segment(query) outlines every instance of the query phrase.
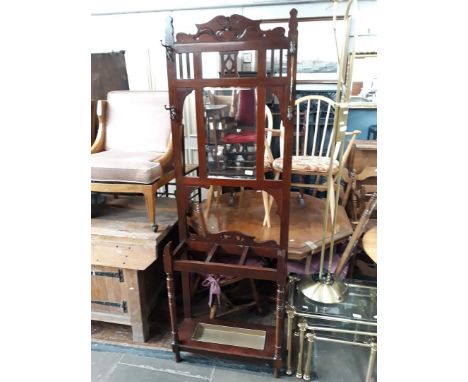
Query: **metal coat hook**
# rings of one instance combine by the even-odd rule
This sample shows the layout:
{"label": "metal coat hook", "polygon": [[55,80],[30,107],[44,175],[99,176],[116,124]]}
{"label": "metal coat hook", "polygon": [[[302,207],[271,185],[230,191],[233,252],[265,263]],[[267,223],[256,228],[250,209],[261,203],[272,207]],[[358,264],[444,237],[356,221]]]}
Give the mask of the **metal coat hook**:
{"label": "metal coat hook", "polygon": [[171,61],[174,61],[174,50],[171,45],[166,45],[162,43],[162,40],[160,40],[161,45],[166,49],[166,58]]}
{"label": "metal coat hook", "polygon": [[174,106],[170,106],[164,105],[164,107],[165,109],[170,111],[170,118],[171,120],[175,120],[176,118],[176,110]]}

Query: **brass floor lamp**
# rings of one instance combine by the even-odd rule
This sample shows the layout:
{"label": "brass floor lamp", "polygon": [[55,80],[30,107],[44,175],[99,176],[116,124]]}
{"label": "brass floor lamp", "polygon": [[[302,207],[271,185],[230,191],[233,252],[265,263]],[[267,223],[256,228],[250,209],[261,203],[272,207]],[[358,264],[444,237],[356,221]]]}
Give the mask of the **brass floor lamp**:
{"label": "brass floor lamp", "polygon": [[[335,148],[339,143],[339,151],[338,155],[339,169],[336,178],[336,191],[333,179],[333,167],[329,166],[327,177],[327,191],[326,204],[323,225],[322,243],[319,272],[310,276],[305,276],[298,285],[298,290],[308,298],[314,301],[327,304],[339,303],[343,300],[347,292],[347,286],[332,273],[332,264],[334,249],[334,236],[338,203],[340,193],[342,172],[344,164],[342,159],[344,150],[346,130],[352,73],[352,69],[355,52],[354,38],[350,49],[350,10],[353,0],[349,0],[347,6],[344,19],[346,26],[346,36],[341,53],[338,58],[339,77],[337,85],[335,115],[333,132],[330,138],[332,140],[330,158],[334,158]],[[325,241],[329,226],[329,220],[331,220],[331,234],[327,269],[324,268],[326,247]],[[337,1],[333,1],[336,7]],[[336,17],[334,12],[334,22]]]}

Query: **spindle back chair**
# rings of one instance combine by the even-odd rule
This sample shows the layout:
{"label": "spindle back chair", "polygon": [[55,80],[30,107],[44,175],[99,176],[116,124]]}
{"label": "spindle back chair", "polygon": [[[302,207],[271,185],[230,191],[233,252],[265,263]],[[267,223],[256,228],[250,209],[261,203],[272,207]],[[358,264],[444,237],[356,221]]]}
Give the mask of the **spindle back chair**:
{"label": "spindle back chair", "polygon": [[[338,172],[340,163],[338,159],[341,143],[337,141],[334,152],[334,157],[330,159],[335,113],[335,101],[321,95],[310,95],[299,98],[295,102],[296,109],[295,134],[291,172],[298,177],[299,181],[290,183],[292,187],[299,188],[301,197],[303,197],[304,189],[314,189],[314,196],[317,190],[326,191],[327,185],[322,180],[326,178],[329,167],[332,166],[333,176]],[[275,174],[275,179],[279,179],[283,171],[284,146],[285,130],[281,122],[280,131],[280,156],[271,162],[271,166]],[[360,131],[356,130],[345,133],[351,137],[343,154],[342,163],[346,163],[353,143]],[[263,225],[269,226],[272,198],[263,203],[267,205]],[[307,181],[306,177],[316,177],[312,182]]]}

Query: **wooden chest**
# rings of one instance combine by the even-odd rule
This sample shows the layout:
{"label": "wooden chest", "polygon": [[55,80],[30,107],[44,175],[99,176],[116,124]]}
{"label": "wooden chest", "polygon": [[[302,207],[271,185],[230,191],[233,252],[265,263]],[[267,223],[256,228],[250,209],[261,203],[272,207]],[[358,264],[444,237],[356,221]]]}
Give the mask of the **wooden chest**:
{"label": "wooden chest", "polygon": [[147,222],[143,196],[121,196],[118,200],[108,196],[108,201],[100,216],[91,219],[91,316],[92,320],[128,325],[132,327],[133,341],[140,342],[146,341],[149,336],[148,318],[155,307],[165,284],[162,261],[162,252],[165,244],[170,240],[176,240],[176,223],[177,216],[175,199],[165,198],[158,198],[156,219],[159,225],[158,233],[153,233]]}
{"label": "wooden chest", "polygon": [[350,155],[350,168],[354,170],[356,173],[360,173],[367,167],[377,167],[377,140],[356,140],[353,145],[353,148]]}
{"label": "wooden chest", "polygon": [[377,140],[356,140],[353,145],[349,158],[348,165],[348,169],[355,174],[355,184],[353,187],[353,192],[349,201],[348,210],[350,210],[352,219],[357,220],[365,207],[366,195],[377,191]]}

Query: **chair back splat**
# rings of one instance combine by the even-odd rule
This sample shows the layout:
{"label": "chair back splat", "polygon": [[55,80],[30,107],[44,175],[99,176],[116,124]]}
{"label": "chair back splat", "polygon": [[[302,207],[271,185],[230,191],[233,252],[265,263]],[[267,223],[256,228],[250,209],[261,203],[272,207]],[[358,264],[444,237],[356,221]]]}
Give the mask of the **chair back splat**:
{"label": "chair back splat", "polygon": [[[196,25],[198,31],[194,34],[178,33],[174,39],[172,18],[168,18],[165,41],[169,94],[177,190],[179,244],[175,247],[169,242],[164,251],[164,264],[167,280],[175,360],[180,361],[180,351],[197,352],[255,360],[267,360],[273,364],[274,374],[278,378],[282,362],[282,347],[289,219],[289,204],[291,181],[291,164],[295,107],[295,91],[297,40],[297,10],[291,9],[287,32],[282,26],[269,30],[260,29],[261,20],[252,20],[240,15],[218,16],[206,23]],[[211,225],[204,225],[203,234],[194,233],[191,226],[193,212],[202,217],[201,210],[190,205],[189,196],[196,187],[227,187],[248,188],[269,193],[278,203],[281,223],[279,241],[258,241],[247,233],[233,232],[207,232]],[[191,297],[197,292],[192,283],[200,278],[196,275],[208,275],[206,283],[214,293],[220,293],[217,283],[224,277],[250,279],[255,301],[258,297],[253,280],[269,280],[276,283],[276,320],[273,326],[227,321],[207,317],[193,318]],[[284,143],[283,179],[265,179],[265,172],[270,154],[272,115],[266,106],[267,95],[275,94],[285,134]],[[186,176],[183,170],[186,160],[182,120],[196,120],[196,135],[199,172],[197,176]],[[181,272],[184,320],[178,323],[174,290],[174,272]],[[184,104],[189,94],[194,94],[193,116],[183,115]]]}

